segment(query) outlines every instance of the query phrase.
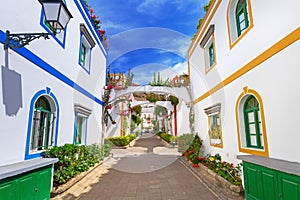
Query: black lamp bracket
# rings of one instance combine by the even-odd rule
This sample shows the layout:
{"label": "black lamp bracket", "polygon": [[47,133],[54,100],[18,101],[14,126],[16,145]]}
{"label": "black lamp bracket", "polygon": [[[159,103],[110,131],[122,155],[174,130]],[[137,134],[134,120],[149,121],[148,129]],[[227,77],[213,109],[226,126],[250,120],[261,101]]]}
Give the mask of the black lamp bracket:
{"label": "black lamp bracket", "polygon": [[8,31],[6,31],[6,37],[4,47],[5,50],[9,48],[19,48],[24,47],[24,46],[29,44],[32,41],[36,39],[38,39],[42,37],[46,40],[47,38],[48,40],[50,35],[54,35],[54,33],[30,33],[14,34],[10,34],[10,32]]}

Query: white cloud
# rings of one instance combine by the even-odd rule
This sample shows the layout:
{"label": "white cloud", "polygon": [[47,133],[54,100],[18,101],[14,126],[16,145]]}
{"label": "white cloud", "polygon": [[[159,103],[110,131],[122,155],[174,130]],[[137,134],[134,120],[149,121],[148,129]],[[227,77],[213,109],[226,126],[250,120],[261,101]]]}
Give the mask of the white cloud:
{"label": "white cloud", "polygon": [[116,23],[115,23],[109,20],[106,21],[101,25],[103,29],[108,30],[117,30],[118,32],[128,30],[129,26],[128,28],[128,24],[124,25],[126,24]]}
{"label": "white cloud", "polygon": [[147,84],[153,80],[154,72],[156,73],[162,70],[170,68],[169,67],[165,65],[157,63],[149,63],[147,64],[141,65],[136,67],[132,69],[132,73],[134,74],[133,82],[138,84],[143,85]]}
{"label": "white cloud", "polygon": [[143,13],[151,14],[154,11],[160,8],[161,5],[165,4],[167,0],[146,0],[144,1],[140,4],[136,8],[138,12]]}
{"label": "white cloud", "polygon": [[183,74],[183,73],[187,74],[188,72],[188,64],[186,60],[185,62],[181,62],[174,65],[173,67],[174,71],[178,72],[176,73],[179,74]]}

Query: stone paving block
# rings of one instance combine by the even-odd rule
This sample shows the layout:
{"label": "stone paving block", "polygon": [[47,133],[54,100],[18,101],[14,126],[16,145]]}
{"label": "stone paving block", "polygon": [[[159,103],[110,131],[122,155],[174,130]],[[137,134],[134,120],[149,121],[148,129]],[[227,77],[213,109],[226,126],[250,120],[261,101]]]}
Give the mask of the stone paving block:
{"label": "stone paving block", "polygon": [[[171,158],[164,155],[153,155],[153,148],[164,146],[156,137],[143,137],[136,142],[135,146],[129,150],[133,153],[135,147],[147,149],[148,154],[128,158],[126,156],[119,158],[113,157],[105,163],[106,171],[102,170],[94,170],[90,176],[82,182],[76,186],[76,185],[69,189],[69,194],[64,196],[62,194],[62,199],[66,200],[67,196],[71,200],[75,199],[86,200],[95,200],[99,199],[104,200],[129,200],[133,199],[148,200],[164,199],[171,200],[181,199],[196,200],[214,200],[218,198],[209,191],[191,172],[176,159],[161,168],[156,168],[161,163],[166,164],[165,160]],[[126,171],[119,169],[117,164],[122,162],[128,164],[127,168],[132,168],[137,162],[138,159],[142,156],[144,160],[150,159],[146,162],[153,164],[155,170],[144,172],[135,173]],[[118,150],[119,154],[127,149],[122,150]],[[125,154],[128,155],[127,151]]]}

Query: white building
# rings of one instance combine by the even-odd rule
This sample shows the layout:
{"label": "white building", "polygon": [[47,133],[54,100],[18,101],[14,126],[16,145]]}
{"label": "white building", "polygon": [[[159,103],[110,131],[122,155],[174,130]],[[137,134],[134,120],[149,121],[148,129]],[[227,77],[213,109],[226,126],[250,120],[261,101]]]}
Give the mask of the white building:
{"label": "white building", "polygon": [[0,166],[16,163],[40,157],[45,148],[53,146],[58,146],[70,143],[86,145],[94,143],[102,143],[101,133],[102,129],[101,119],[102,111],[102,91],[105,84],[106,64],[106,51],[86,9],[82,0],[65,0],[65,4],[73,17],[68,24],[65,30],[47,40],[41,39],[32,41],[29,45],[18,49],[9,49],[8,57],[9,61],[8,65],[5,64],[3,45],[5,41],[5,33],[7,29],[12,33],[50,32],[49,25],[45,22],[41,4],[37,1],[22,1],[12,0],[1,3],[0,12],[0,45],[2,49],[0,53],[1,74],[0,89],[0,119],[1,123],[0,130],[2,137],[0,144]]}
{"label": "white building", "polygon": [[[300,1],[292,0],[284,2],[267,0],[263,1],[241,0],[213,0],[211,5],[188,51],[189,59],[189,71],[195,115],[195,127],[200,136],[204,140],[205,152],[212,154],[219,153],[223,159],[236,164],[244,160],[244,183],[246,198],[264,199],[271,192],[266,192],[268,188],[276,196],[282,195],[286,197],[290,194],[296,194],[291,199],[300,199],[300,163],[300,155],[297,149],[300,138],[297,127],[300,109],[297,105],[300,100],[299,58],[300,42],[299,11]],[[267,178],[267,174],[274,179],[265,182],[261,179]],[[291,189],[288,195],[286,188]]]}

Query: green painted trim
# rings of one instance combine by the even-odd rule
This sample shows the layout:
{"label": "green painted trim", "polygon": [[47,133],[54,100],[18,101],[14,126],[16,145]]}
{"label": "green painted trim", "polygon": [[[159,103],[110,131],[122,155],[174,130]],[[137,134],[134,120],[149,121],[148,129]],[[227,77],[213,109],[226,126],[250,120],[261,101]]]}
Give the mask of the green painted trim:
{"label": "green painted trim", "polygon": [[[237,4],[236,11],[236,20],[238,36],[240,36],[242,32],[248,28],[249,26],[249,21],[247,9],[247,4],[246,0],[243,0],[242,4],[241,5]],[[241,30],[240,24],[242,23],[245,22],[245,27],[242,29]],[[243,21],[240,21],[239,18],[243,13],[244,17]]]}

